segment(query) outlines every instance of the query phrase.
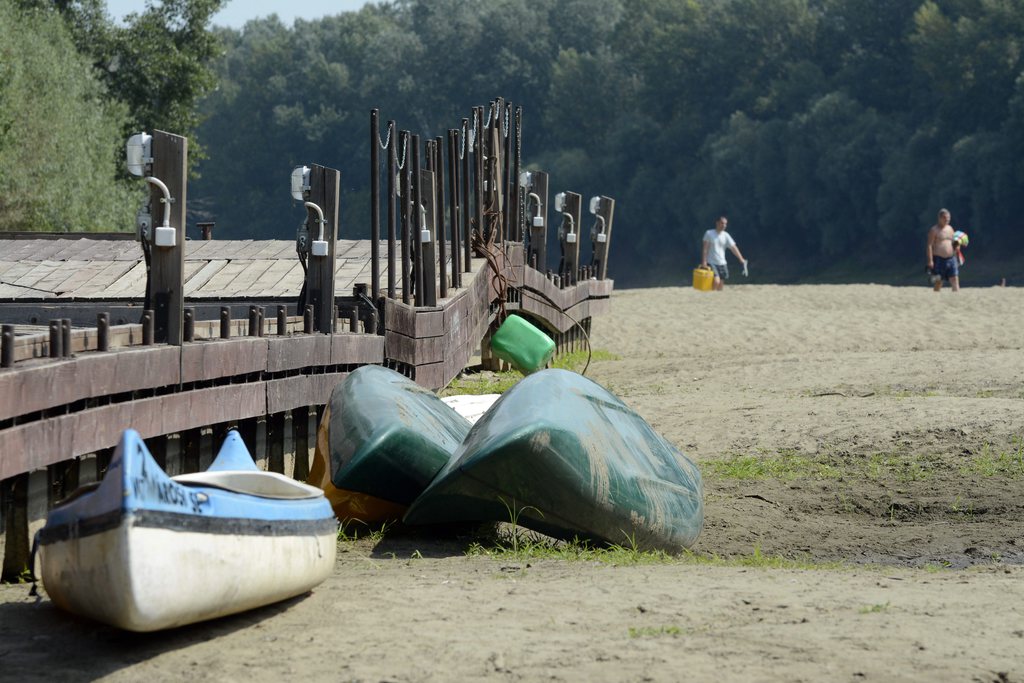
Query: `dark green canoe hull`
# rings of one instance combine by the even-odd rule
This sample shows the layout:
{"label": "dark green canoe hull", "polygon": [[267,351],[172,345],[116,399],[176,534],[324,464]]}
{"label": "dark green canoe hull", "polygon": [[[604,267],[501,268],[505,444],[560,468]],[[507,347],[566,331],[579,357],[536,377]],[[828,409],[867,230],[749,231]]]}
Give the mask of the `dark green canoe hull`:
{"label": "dark green canoe hull", "polygon": [[367,494],[386,501],[408,505],[419,495],[449,460],[469,431],[470,423],[433,393],[394,371],[380,366],[362,366],[348,375],[333,391],[329,403],[328,443],[331,481],[336,488]]}
{"label": "dark green canoe hull", "polygon": [[522,526],[561,538],[580,538],[638,548],[676,551],[693,545],[703,525],[703,493],[701,477],[696,466],[612,393],[579,374],[561,370],[543,370],[519,381],[473,426],[460,448],[404,516],[408,524],[426,524],[459,521],[515,521]]}

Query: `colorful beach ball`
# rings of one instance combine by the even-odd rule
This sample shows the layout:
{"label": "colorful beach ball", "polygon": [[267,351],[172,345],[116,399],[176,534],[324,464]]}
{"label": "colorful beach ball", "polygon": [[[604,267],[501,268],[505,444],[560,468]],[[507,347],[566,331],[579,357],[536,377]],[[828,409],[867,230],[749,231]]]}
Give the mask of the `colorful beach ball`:
{"label": "colorful beach ball", "polygon": [[964,232],[959,230],[954,232],[953,239],[954,243],[955,243],[962,247],[966,247],[969,243],[969,239],[968,235]]}

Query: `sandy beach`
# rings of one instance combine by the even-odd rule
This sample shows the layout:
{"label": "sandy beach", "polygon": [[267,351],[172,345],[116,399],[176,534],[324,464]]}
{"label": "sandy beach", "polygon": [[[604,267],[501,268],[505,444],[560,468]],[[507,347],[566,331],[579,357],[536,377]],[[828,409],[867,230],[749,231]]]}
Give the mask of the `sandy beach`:
{"label": "sandy beach", "polygon": [[396,533],[340,543],[335,574],[309,595],[244,614],[157,634],[130,634],[65,615],[44,598],[29,598],[27,586],[0,585],[0,680],[430,681],[1024,681],[1024,288],[968,288],[956,293],[876,285],[746,286],[706,294],[687,287],[616,291],[609,314],[593,320],[593,345],[613,358],[593,362],[586,374],[621,397],[702,468],[705,478],[705,526],[691,557],[665,563],[631,564],[466,555],[473,537]]}

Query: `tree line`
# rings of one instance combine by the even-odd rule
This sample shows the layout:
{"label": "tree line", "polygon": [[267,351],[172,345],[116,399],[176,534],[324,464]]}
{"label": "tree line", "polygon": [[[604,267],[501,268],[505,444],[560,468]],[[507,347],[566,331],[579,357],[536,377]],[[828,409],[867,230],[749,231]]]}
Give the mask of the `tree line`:
{"label": "tree line", "polygon": [[[287,27],[272,16],[236,30],[209,27],[216,0],[169,0],[117,28],[103,16],[101,2],[0,2],[0,226],[131,226],[118,152],[129,130],[156,127],[188,135],[205,153],[195,160],[189,202],[195,219],[215,220],[218,238],[289,239],[304,213],[286,194],[291,166],[316,162],[342,170],[342,238],[369,236],[369,109],[425,137],[442,136],[475,106],[500,95],[524,109],[523,162],[551,173],[552,189],[613,196],[618,201],[610,273],[624,284],[679,283],[699,260],[701,235],[722,213],[757,273],[783,280],[883,272],[894,280],[921,274],[925,233],[941,206],[953,211],[954,224],[970,233],[969,259],[1021,259],[1024,163],[1024,4],[1013,0],[501,0],[398,0]],[[17,203],[26,196],[7,159],[44,166],[56,160],[9,156],[66,115],[60,146],[93,144],[71,163],[62,151],[57,160],[74,178],[81,200],[72,206],[68,188],[30,215]],[[55,70],[66,75],[59,88],[93,107],[32,119],[30,97]],[[45,29],[76,48],[34,56],[36,66],[11,77],[7,59],[31,61],[8,43]],[[22,27],[4,33],[13,15]]]}

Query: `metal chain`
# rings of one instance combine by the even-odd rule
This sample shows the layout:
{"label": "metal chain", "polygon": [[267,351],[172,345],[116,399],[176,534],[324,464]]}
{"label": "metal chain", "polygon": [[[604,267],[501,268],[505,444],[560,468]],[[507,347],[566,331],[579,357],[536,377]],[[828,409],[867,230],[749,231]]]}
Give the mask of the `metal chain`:
{"label": "metal chain", "polygon": [[468,133],[468,122],[464,121],[462,127],[460,134],[460,140],[459,159],[460,161],[464,159],[467,147],[466,140]]}
{"label": "metal chain", "polygon": [[399,138],[399,146],[401,150],[401,159],[397,165],[397,170],[403,170],[406,162],[406,153],[407,149],[408,133],[407,131],[401,131]]}
{"label": "metal chain", "polygon": [[382,150],[386,150],[390,142],[395,123],[392,121],[388,123],[387,134],[387,138],[382,142],[378,133],[378,142]]}
{"label": "metal chain", "polygon": [[521,137],[522,131],[521,110],[517,110],[516,115],[515,128],[516,126],[516,159],[521,161]]}
{"label": "metal chain", "polygon": [[511,109],[511,103],[506,103],[504,115],[504,119],[502,125],[502,134],[503,138],[507,138],[509,134],[509,113]]}

